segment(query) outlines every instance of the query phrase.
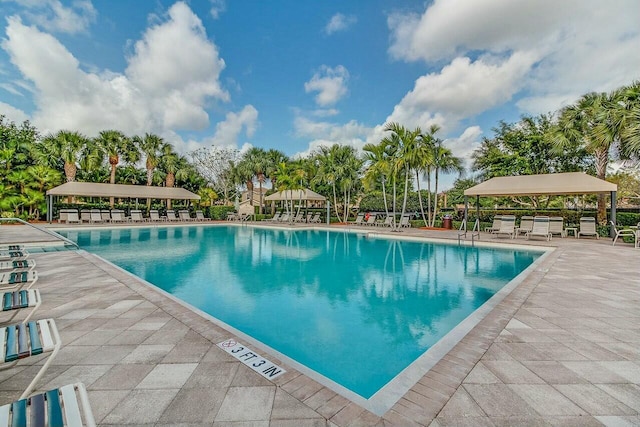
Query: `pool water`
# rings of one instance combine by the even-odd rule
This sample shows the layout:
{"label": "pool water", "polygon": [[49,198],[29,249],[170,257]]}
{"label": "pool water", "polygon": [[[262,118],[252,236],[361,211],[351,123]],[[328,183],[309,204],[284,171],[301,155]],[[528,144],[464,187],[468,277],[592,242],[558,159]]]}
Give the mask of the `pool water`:
{"label": "pool water", "polygon": [[86,250],[95,253],[237,329],[364,398],[368,399],[541,255],[539,251],[483,248],[368,237],[364,234],[313,230],[288,230],[254,227],[222,226],[194,226],[76,231],[60,232]]}

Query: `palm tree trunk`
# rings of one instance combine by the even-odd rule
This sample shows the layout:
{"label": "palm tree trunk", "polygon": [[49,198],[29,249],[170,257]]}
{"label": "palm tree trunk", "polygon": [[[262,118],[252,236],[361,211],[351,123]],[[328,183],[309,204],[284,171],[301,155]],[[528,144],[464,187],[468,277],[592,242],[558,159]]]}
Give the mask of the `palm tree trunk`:
{"label": "palm tree trunk", "polygon": [[338,222],[341,222],[341,220],[339,212],[337,206],[337,199],[335,183],[332,184],[332,185],[334,201],[334,209],[338,218]]}
{"label": "palm tree trunk", "polygon": [[[406,210],[406,206],[408,190],[409,172],[409,168],[406,168],[405,175],[405,181],[404,198],[403,202],[401,218],[404,216]],[[395,216],[394,214],[394,219],[393,226],[394,224],[394,229],[396,228],[395,223]]]}
{"label": "palm tree trunk", "polygon": [[419,178],[419,172],[420,171],[416,170],[416,176],[417,188],[418,192],[419,204],[423,221],[426,227],[427,224],[422,200],[421,196]]}
{"label": "palm tree trunk", "polygon": [[385,210],[385,212],[388,216],[389,214],[388,203],[387,201],[385,185],[385,178],[383,175],[382,180],[383,198]]}
{"label": "palm tree trunk", "polygon": [[434,207],[432,219],[432,225],[430,226],[434,227],[435,225],[436,216],[438,207],[438,184],[439,174],[439,170],[436,166],[435,171],[435,178],[434,199]]}
{"label": "palm tree trunk", "polygon": [[431,217],[432,219],[431,212],[431,180],[430,169],[427,169],[427,186],[428,192],[427,199],[427,215],[428,223],[431,224]]}
{"label": "palm tree trunk", "polygon": [[[147,186],[151,186],[152,185],[153,177],[153,168],[147,168]],[[147,213],[148,213],[151,207],[151,198],[148,198],[147,201]]]}
{"label": "palm tree trunk", "polygon": [[[598,150],[594,152],[595,156],[596,176],[603,180],[606,178],[606,170],[608,162],[608,150]],[[606,224],[606,199],[605,194],[601,193],[597,193],[597,219],[598,223],[602,225]]]}

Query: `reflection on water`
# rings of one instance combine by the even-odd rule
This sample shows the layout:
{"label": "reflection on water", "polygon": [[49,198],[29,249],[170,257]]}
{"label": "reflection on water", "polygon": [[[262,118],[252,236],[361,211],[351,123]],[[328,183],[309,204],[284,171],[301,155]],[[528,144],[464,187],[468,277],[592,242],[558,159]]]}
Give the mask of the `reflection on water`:
{"label": "reflection on water", "polygon": [[327,231],[264,229],[248,227],[170,227],[67,232],[67,236],[89,251],[96,253],[257,339],[362,396],[368,398],[535,260],[540,252],[465,247],[369,238],[365,235]]}

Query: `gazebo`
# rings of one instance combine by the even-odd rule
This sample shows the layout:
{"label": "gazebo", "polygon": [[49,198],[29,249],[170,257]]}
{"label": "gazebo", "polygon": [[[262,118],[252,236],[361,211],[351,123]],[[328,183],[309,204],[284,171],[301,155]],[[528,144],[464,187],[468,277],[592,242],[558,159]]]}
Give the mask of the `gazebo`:
{"label": "gazebo", "polygon": [[616,201],[617,185],[592,176],[582,172],[565,173],[496,177],[490,179],[464,191],[464,201],[465,205],[464,216],[466,226],[468,215],[468,196],[476,196],[476,205],[479,218],[479,196],[524,196],[588,194],[611,193],[611,219],[615,224],[616,218]]}
{"label": "gazebo", "polygon": [[327,207],[327,223],[329,223],[329,203],[327,202],[327,198],[307,188],[305,189],[300,189],[284,190],[265,197],[265,201],[271,201],[273,204],[277,201],[288,201],[290,200],[304,202],[308,208],[308,202],[312,202],[317,203],[321,202]]}
{"label": "gazebo", "polygon": [[47,191],[48,201],[47,221],[52,222],[53,202],[53,196],[78,196],[108,198],[113,197],[135,199],[165,199],[188,200],[199,200],[200,196],[185,189],[173,187],[163,187],[140,185],[114,184],[83,182],[78,182],[72,181],[53,188]]}

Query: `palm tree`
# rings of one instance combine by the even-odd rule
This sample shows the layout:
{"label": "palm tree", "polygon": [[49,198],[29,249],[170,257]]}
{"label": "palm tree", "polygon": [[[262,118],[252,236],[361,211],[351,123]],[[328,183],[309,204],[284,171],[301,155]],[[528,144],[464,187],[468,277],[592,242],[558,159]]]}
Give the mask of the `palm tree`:
{"label": "palm tree", "polygon": [[[435,134],[441,128],[437,125],[431,125],[427,133],[421,134],[418,139],[415,169],[419,204],[424,224],[426,225],[430,224],[432,220],[431,209],[431,187],[430,185],[431,171],[434,165],[434,148]],[[420,188],[420,174],[421,172],[427,181],[427,217],[425,215]]]}
{"label": "palm tree", "polygon": [[263,213],[263,190],[262,192],[263,185],[266,180],[266,172],[268,168],[268,164],[267,153],[263,148],[253,147],[244,154],[242,161],[246,163],[245,167],[253,172],[253,176],[257,178],[259,185],[259,213]]}
{"label": "palm tree", "polygon": [[[110,179],[110,184],[115,184],[116,174],[116,168],[120,160],[120,156],[124,157],[126,160],[130,160],[136,157],[136,153],[138,153],[137,147],[132,143],[131,139],[126,137],[122,132],[115,130],[106,130],[100,132],[96,142],[97,145],[108,158],[108,162],[111,168]],[[110,206],[113,210],[114,202],[114,197],[110,197]]]}
{"label": "palm tree", "polygon": [[60,184],[62,178],[62,174],[57,170],[44,165],[35,165],[27,168],[26,171],[36,185],[38,190],[42,193],[47,189]]}
{"label": "palm tree", "polygon": [[442,146],[442,141],[439,139],[435,139],[433,155],[434,182],[435,186],[434,191],[434,208],[433,215],[431,219],[431,227],[435,227],[435,222],[438,206],[438,192],[439,174],[440,172],[447,173],[457,172],[462,173],[464,169],[460,158],[454,156],[451,150]]}
{"label": "palm tree", "polygon": [[89,142],[89,139],[80,133],[71,131],[61,130],[54,135],[50,135],[45,138],[42,144],[37,145],[41,148],[40,153],[43,156],[50,156],[50,159],[43,159],[45,164],[51,161],[51,158],[60,158],[64,163],[64,170],[67,182],[71,182],[75,180],[77,171],[77,165],[81,158],[82,151]]}
{"label": "palm tree", "polygon": [[[145,163],[147,177],[146,184],[147,186],[151,186],[153,182],[153,170],[157,167],[162,155],[161,149],[162,149],[164,142],[160,136],[153,134],[146,133],[144,137],[135,136],[133,140],[146,158]],[[147,199],[147,210],[149,210],[151,205],[151,199]]]}
{"label": "palm tree", "polygon": [[266,176],[270,179],[272,184],[272,188],[275,189],[277,184],[277,179],[273,176],[278,167],[279,163],[285,163],[289,162],[289,158],[285,154],[279,150],[275,149],[269,149],[266,153],[265,172]]}
{"label": "palm tree", "polygon": [[366,144],[363,148],[366,161],[370,163],[365,174],[365,181],[373,182],[379,178],[381,182],[382,188],[383,200],[386,214],[389,215],[389,211],[386,192],[386,183],[387,179],[391,173],[391,165],[389,161],[389,156],[386,145],[382,142],[378,144]]}

